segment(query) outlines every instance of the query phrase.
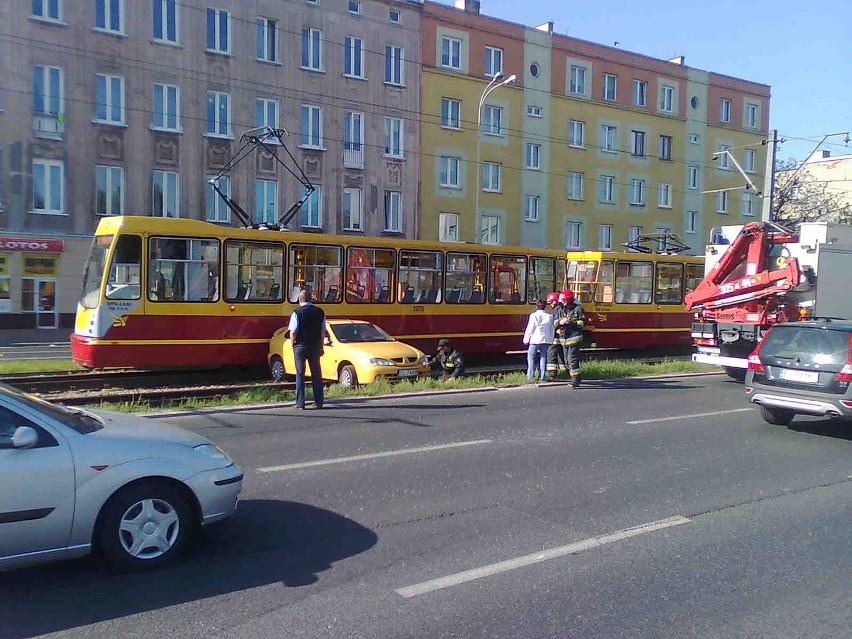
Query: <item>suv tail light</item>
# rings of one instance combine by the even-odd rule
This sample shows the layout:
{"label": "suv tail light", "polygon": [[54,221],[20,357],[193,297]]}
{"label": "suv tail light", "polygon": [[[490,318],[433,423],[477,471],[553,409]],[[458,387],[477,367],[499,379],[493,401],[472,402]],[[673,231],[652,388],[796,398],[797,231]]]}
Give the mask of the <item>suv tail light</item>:
{"label": "suv tail light", "polygon": [[752,352],[748,357],[748,369],[756,373],[764,373],[765,369],[759,357],[759,353],[763,343],[771,330],[769,330],[761,338]]}
{"label": "suv tail light", "polygon": [[849,344],[847,354],[847,362],[841,370],[835,377],[835,381],[848,383],[852,382],[852,332],[849,335]]}

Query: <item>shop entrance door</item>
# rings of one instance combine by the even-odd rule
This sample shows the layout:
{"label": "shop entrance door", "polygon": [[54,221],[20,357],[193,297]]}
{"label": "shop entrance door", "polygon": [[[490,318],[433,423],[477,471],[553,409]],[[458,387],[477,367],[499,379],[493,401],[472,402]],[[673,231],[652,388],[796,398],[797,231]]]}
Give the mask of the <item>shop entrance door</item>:
{"label": "shop entrance door", "polygon": [[35,300],[37,311],[37,328],[54,329],[58,327],[56,301],[56,284],[55,280],[39,280],[36,280],[37,300]]}

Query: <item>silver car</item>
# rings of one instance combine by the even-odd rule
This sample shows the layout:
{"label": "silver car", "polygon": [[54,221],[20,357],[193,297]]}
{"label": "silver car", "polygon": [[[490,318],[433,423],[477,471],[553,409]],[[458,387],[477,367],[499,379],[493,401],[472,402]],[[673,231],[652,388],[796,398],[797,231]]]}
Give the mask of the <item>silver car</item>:
{"label": "silver car", "polygon": [[0,570],[84,555],[94,550],[119,565],[136,568],[161,566],[177,558],[197,528],[226,518],[235,512],[244,474],[226,453],[203,438],[185,430],[130,415],[100,411],[83,411],[51,404],[0,383]]}

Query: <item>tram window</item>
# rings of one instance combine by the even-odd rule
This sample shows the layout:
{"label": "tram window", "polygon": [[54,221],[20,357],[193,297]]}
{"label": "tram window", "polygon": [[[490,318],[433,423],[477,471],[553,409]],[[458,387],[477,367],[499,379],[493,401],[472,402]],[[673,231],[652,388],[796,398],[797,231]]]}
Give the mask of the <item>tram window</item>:
{"label": "tram window", "polygon": [[447,253],[447,269],[445,287],[445,302],[453,304],[471,304],[484,302],[484,291],[486,274],[485,270],[486,256],[482,254]]}
{"label": "tram window", "polygon": [[439,303],[441,299],[441,287],[443,272],[443,256],[442,252],[400,250],[398,302],[405,304],[422,304]]}
{"label": "tram window", "polygon": [[615,299],[616,303],[638,304],[642,303],[647,304],[651,302],[653,285],[654,271],[653,262],[645,262],[619,261],[617,265]]}
{"label": "tram window", "polygon": [[225,300],[230,301],[271,302],[282,302],[284,298],[283,287],[284,263],[284,243],[251,242],[238,240],[225,240]]}
{"label": "tram window", "polygon": [[326,304],[333,303],[338,303],[342,301],[342,290],[341,285],[343,272],[342,265],[342,247],[329,245],[291,244],[289,252],[289,273],[288,288],[290,292],[289,301],[293,303],[298,302],[299,293],[303,289],[308,289],[314,294],[314,298],[317,302]]}
{"label": "tram window", "polygon": [[555,260],[551,258],[531,258],[530,263],[527,298],[530,303],[540,300],[545,300],[547,295],[559,288],[556,282],[557,273]]}
{"label": "tram window", "polygon": [[613,291],[614,263],[610,260],[602,260],[600,264],[600,271],[594,297],[595,302],[600,303],[612,303],[614,296]]}
{"label": "tram window", "polygon": [[123,235],[118,238],[115,246],[106,287],[105,298],[113,300],[140,300],[141,294],[142,237],[135,235]]}
{"label": "tram window", "polygon": [[701,264],[692,264],[689,263],[685,264],[684,295],[694,291],[703,279],[704,275],[704,266]]}
{"label": "tram window", "polygon": [[562,290],[567,288],[567,260],[563,258],[558,258],[556,261],[556,290]]}
{"label": "tram window", "polygon": [[683,264],[658,262],[656,266],[657,276],[656,276],[655,299],[655,304],[681,304],[683,300],[682,294],[683,280]]}
{"label": "tram window", "polygon": [[395,275],[396,253],[393,249],[378,249],[355,247],[348,247],[347,252],[346,298],[347,303],[388,303],[393,301],[393,280]]}
{"label": "tram window", "polygon": [[149,243],[148,299],[157,302],[211,302],[219,300],[219,274],[220,270],[219,241],[215,239],[179,238],[171,237],[151,237]]}
{"label": "tram window", "polygon": [[599,262],[592,260],[577,261],[573,282],[569,283],[569,287],[573,290],[578,300],[582,303],[587,303],[595,299],[598,270]]}
{"label": "tram window", "polygon": [[498,304],[503,303],[524,304],[526,299],[526,268],[527,258],[523,256],[509,256],[491,255],[490,260],[490,269],[489,302]]}
{"label": "tram window", "polygon": [[85,308],[91,309],[96,308],[100,299],[101,284],[106,265],[106,258],[113,239],[113,235],[101,235],[94,237],[84,271],[83,284],[80,303]]}

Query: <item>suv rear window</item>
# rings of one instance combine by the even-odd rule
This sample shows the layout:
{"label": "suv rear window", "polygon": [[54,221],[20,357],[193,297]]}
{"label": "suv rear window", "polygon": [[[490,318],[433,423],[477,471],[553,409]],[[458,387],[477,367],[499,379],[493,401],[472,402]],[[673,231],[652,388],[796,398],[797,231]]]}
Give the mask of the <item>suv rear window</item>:
{"label": "suv rear window", "polygon": [[788,360],[802,366],[815,366],[840,369],[847,363],[849,354],[849,333],[841,331],[799,326],[776,326],[768,334],[760,350],[761,359],[768,358],[775,358],[779,360]]}

